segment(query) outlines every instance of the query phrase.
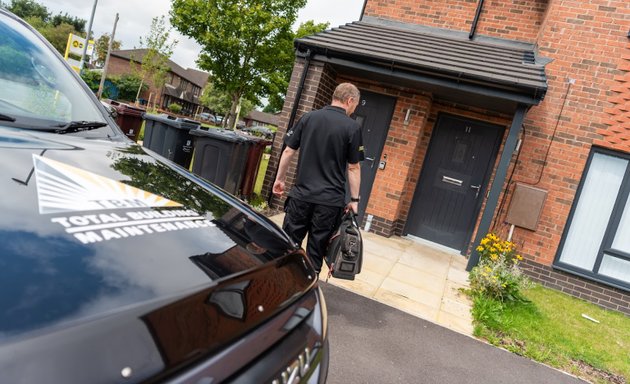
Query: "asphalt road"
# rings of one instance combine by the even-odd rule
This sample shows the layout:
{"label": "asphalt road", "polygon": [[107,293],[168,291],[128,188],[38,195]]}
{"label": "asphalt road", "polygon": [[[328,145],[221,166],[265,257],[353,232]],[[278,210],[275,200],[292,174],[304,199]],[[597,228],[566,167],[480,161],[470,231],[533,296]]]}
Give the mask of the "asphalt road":
{"label": "asphalt road", "polygon": [[556,370],[413,316],[388,306],[326,283],[321,283],[328,307],[330,351],[330,365],[327,384],[406,383],[437,383],[442,384],[481,383],[488,384],[523,383],[576,384],[585,382]]}

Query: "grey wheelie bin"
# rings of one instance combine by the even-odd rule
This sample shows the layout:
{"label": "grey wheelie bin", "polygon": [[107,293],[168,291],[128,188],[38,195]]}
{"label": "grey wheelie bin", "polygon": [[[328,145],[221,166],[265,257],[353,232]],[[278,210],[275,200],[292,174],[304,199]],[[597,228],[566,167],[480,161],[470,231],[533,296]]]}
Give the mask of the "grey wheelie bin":
{"label": "grey wheelie bin", "polygon": [[193,138],[190,134],[190,131],[198,128],[200,124],[192,120],[178,118],[174,119],[170,118],[166,115],[160,115],[144,114],[145,124],[145,129],[143,142],[143,146],[158,153],[163,156],[188,169],[193,155]]}
{"label": "grey wheelie bin", "polygon": [[208,129],[201,128],[190,131],[195,141],[195,151],[192,172],[222,188],[233,195],[241,196],[241,184],[249,152],[250,141],[246,138],[232,131],[217,129]]}

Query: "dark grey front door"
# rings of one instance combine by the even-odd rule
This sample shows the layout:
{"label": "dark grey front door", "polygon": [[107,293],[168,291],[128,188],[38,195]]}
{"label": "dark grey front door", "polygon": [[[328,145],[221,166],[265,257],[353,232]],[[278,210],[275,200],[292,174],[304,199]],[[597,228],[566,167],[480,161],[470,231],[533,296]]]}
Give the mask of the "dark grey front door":
{"label": "dark grey front door", "polygon": [[464,250],[475,224],[476,218],[483,200],[484,193],[499,146],[504,127],[444,114],[440,114],[435,125],[419,181],[417,185],[404,232],[434,242],[459,250]]}
{"label": "dark grey front door", "polygon": [[396,102],[395,98],[361,90],[361,100],[353,116],[362,125],[362,136],[364,147],[365,159],[361,165],[361,183],[360,192],[361,200],[359,204],[359,223],[362,220],[372,188],[381,157],[383,148]]}

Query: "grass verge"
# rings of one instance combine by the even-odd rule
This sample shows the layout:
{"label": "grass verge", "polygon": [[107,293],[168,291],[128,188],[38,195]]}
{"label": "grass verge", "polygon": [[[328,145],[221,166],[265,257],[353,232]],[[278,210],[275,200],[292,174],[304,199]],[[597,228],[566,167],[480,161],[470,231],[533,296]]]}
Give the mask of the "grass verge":
{"label": "grass verge", "polygon": [[267,154],[263,154],[261,160],[256,180],[253,191],[254,193],[259,194],[261,193],[266,171],[268,166],[269,161],[269,157]]}
{"label": "grass verge", "polygon": [[502,304],[497,301],[480,296],[473,298],[473,317],[475,321],[475,336],[482,338],[493,344],[518,354],[560,369],[595,383],[611,383],[620,384],[630,382],[630,318],[620,313],[606,310],[558,291],[545,288],[539,285],[523,290],[524,295],[530,302],[514,302]]}

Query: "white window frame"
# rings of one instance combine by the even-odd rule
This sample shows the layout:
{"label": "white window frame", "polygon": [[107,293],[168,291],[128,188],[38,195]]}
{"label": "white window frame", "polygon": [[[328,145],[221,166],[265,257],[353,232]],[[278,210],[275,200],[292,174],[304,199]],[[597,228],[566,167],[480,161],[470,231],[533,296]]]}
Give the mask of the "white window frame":
{"label": "white window frame", "polygon": [[[604,256],[625,263],[630,263],[630,252],[614,249],[613,243],[617,234],[624,210],[628,211],[627,216],[630,212],[630,154],[618,152],[602,148],[593,147],[590,154],[581,179],[563,234],[552,267],[630,292],[630,278],[624,280],[611,277],[599,272]],[[562,260],[562,255],[580,199],[593,159],[598,154],[616,157],[628,161],[622,181],[618,191],[609,191],[617,194],[614,198],[615,202],[607,223],[605,231],[600,241],[599,251],[593,256],[592,268],[588,269],[570,264]]]}

